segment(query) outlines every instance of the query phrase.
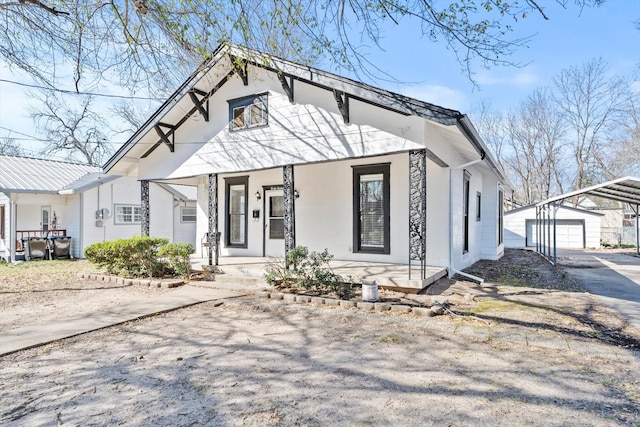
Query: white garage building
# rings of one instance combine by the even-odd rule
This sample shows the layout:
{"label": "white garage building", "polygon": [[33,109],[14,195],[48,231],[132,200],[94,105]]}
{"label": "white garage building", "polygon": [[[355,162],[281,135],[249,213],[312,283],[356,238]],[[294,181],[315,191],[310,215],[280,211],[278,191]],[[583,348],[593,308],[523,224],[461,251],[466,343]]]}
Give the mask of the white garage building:
{"label": "white garage building", "polygon": [[[558,248],[596,248],[600,246],[600,231],[602,214],[568,206],[559,206],[556,215],[556,243]],[[535,247],[539,239],[543,241],[553,239],[553,235],[541,237],[536,227],[536,205],[530,205],[509,211],[504,213],[504,242],[506,248],[516,248]],[[545,230],[549,231],[549,227],[541,227]]]}

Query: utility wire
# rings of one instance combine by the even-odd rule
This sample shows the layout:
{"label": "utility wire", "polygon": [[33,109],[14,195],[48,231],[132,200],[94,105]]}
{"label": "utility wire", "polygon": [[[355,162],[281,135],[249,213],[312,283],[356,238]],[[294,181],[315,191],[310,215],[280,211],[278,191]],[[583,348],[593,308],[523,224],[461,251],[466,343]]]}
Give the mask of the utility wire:
{"label": "utility wire", "polygon": [[110,98],[127,99],[134,100],[144,100],[161,101],[164,100],[159,98],[143,97],[132,96],[118,95],[114,95],[98,93],[90,92],[76,92],[76,91],[60,89],[30,84],[14,81],[4,79],[0,79],[0,82],[13,84],[25,87],[51,91],[67,94],[89,96],[101,97]]}

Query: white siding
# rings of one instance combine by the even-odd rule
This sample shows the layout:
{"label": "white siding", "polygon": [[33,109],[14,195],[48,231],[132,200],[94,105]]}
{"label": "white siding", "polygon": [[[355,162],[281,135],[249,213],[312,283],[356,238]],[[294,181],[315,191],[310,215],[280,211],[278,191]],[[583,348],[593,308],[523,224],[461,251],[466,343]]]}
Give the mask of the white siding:
{"label": "white siding", "polygon": [[[256,69],[252,82],[245,88],[236,76],[223,86],[210,101],[215,107],[211,107],[210,122],[204,122],[199,115],[195,115],[180,127],[180,137],[171,156],[167,156],[166,147],[159,147],[149,156],[139,162],[139,178],[174,178],[213,173],[266,169],[278,166],[377,155],[417,148],[423,145],[424,131],[423,120],[394,113],[354,100],[350,100],[350,124],[345,124],[339,112],[332,92],[299,82],[295,86],[295,103],[290,103],[275,76]],[[228,107],[227,100],[263,92],[268,89],[269,126],[245,131],[230,132],[228,128]],[[195,141],[210,141],[194,145]]]}
{"label": "white siding", "polygon": [[67,196],[67,205],[66,216],[64,225],[67,231],[67,235],[71,237],[71,254],[75,257],[80,257],[82,252],[83,244],[82,222],[81,217],[82,214],[81,209],[81,201],[82,195],[78,194]]}
{"label": "white siding", "polygon": [[[82,227],[84,232],[82,241],[83,249],[94,243],[113,240],[121,238],[128,238],[141,235],[141,224],[116,224],[115,217],[115,205],[141,205],[141,193],[140,182],[134,177],[123,177],[83,192],[83,208]],[[150,235],[156,237],[165,237],[172,241],[174,237],[174,214],[173,195],[155,184],[150,183]],[[107,217],[103,219],[102,226],[97,226],[96,211],[101,209],[108,209],[109,213]]]}
{"label": "white siding", "polygon": [[[311,250],[321,251],[326,248],[338,259],[345,260],[402,263],[408,263],[408,194],[409,190],[408,167],[408,153],[387,156],[305,165],[294,167],[295,187],[301,196],[295,200],[295,216],[296,244],[306,246]],[[353,165],[370,165],[390,162],[390,254],[353,253]],[[282,169],[278,168],[248,173],[248,213],[247,248],[225,248],[225,179],[240,174],[218,176],[219,220],[219,230],[221,234],[221,256],[263,256],[264,231],[264,198],[256,200],[255,192],[263,193],[263,187],[282,186]],[[449,258],[449,169],[438,166],[428,160],[427,167],[427,264],[447,267]],[[472,176],[472,192],[470,211],[470,252],[462,255],[462,190],[454,191],[459,197],[460,201],[454,205],[456,220],[461,229],[453,231],[454,246],[461,253],[456,255],[456,268],[462,268],[480,259],[482,253],[486,252],[495,259],[498,255],[496,250],[497,234],[495,227],[498,214],[486,212],[487,227],[475,221],[475,190],[482,188],[483,174],[479,168]],[[200,243],[207,231],[207,186],[203,182],[198,188],[197,253],[201,251]],[[493,201],[488,196],[487,206],[497,205],[497,196],[493,195]],[[481,238],[484,233],[492,235],[489,243],[484,243]],[[255,209],[261,210],[259,219],[252,218],[251,212]],[[497,185],[495,179],[490,187],[497,193]],[[462,186],[460,169],[458,180]],[[488,250],[483,247],[488,245],[493,251]]]}
{"label": "white siding", "polygon": [[181,207],[196,207],[196,202],[184,202],[174,201],[174,211],[173,234],[173,242],[180,243],[191,243],[199,254],[199,239],[196,243],[196,222],[183,222],[181,219]]}

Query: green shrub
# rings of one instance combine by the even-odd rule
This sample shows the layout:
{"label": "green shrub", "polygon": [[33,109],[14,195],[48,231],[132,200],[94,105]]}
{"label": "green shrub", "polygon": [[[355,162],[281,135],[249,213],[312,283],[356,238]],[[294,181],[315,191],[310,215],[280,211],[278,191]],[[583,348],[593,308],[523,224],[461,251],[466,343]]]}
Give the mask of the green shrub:
{"label": "green shrub", "polygon": [[308,291],[323,294],[334,293],[341,297],[350,297],[353,292],[350,285],[345,285],[342,277],[332,271],[329,265],[330,260],[333,259],[333,255],[329,254],[327,248],[322,252],[310,252],[307,247],[298,246],[288,252],[285,262],[272,261],[266,268],[265,280],[270,284],[282,288],[291,286]]}
{"label": "green shrub", "polygon": [[160,247],[168,243],[168,239],[143,236],[98,243],[91,245],[85,249],[84,253],[86,258],[93,263],[105,269],[111,274],[118,274],[125,277],[141,277],[145,276],[150,277],[159,276],[163,275],[164,265],[158,258],[157,253]]}
{"label": "green shrub", "polygon": [[167,260],[171,268],[181,277],[188,280],[190,276],[190,256],[194,251],[193,245],[189,243],[171,243],[163,246],[159,249],[157,254],[158,256]]}

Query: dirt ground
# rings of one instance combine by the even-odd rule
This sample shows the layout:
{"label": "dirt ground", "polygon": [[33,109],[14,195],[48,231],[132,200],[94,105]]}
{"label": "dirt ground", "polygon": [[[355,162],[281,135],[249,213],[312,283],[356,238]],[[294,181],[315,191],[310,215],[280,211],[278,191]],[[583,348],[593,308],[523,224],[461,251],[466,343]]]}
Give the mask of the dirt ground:
{"label": "dirt ground", "polygon": [[[444,294],[451,304],[448,314],[436,317],[416,317],[409,314],[380,313],[305,304],[292,304],[251,296],[226,301],[221,305],[206,303],[94,332],[0,358],[0,424],[14,426],[127,425],[188,426],[367,425],[640,425],[640,332],[632,329],[534,253],[509,250],[501,262],[481,263],[468,270],[492,280],[485,287],[466,282],[441,282],[430,292]],[[5,267],[0,266],[0,309],[20,318],[15,307],[19,305],[24,321],[33,322],[43,302],[68,298],[57,313],[80,306],[110,292],[103,304],[117,303],[114,289],[82,289],[90,285],[69,274],[68,283],[25,285],[38,275],[20,276],[24,289],[7,284]],[[119,289],[133,297],[150,297],[134,287]],[[15,323],[3,321],[0,331]]]}

